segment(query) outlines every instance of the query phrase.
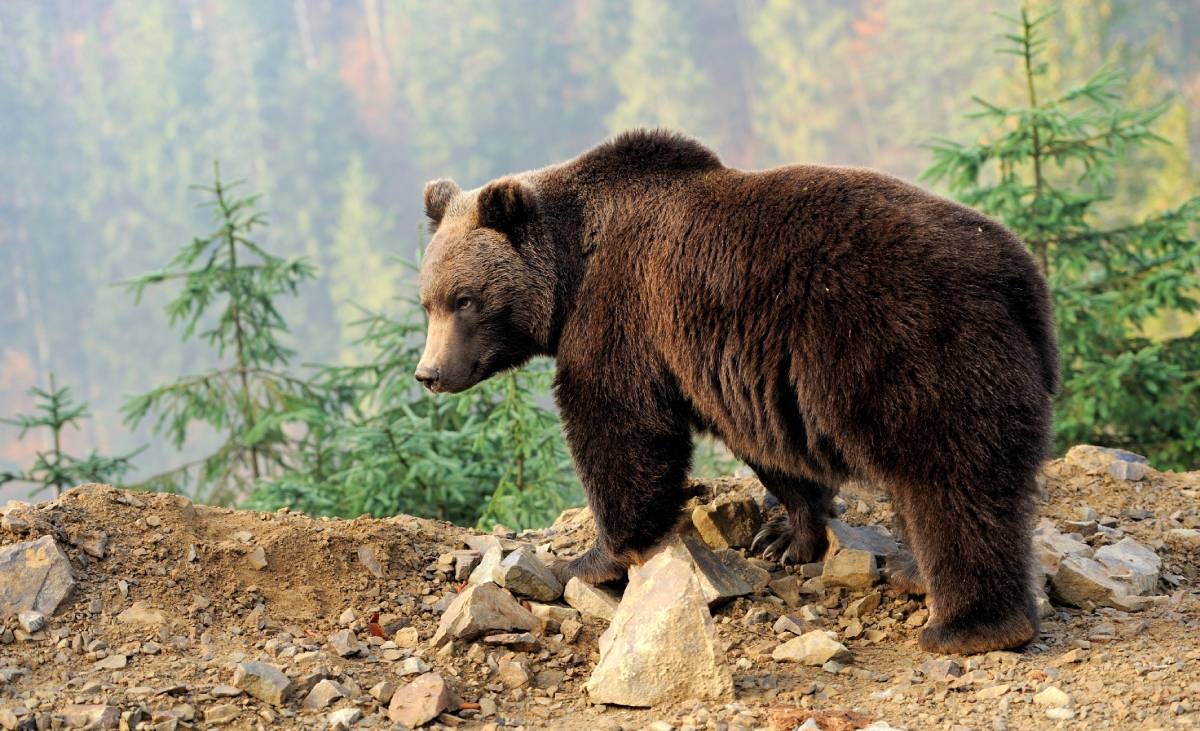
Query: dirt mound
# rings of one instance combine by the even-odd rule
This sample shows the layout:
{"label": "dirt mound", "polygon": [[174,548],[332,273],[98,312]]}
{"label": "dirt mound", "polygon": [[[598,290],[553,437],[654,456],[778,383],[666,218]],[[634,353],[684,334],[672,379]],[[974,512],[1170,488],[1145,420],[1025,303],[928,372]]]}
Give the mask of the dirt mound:
{"label": "dirt mound", "polygon": [[[430,717],[432,726],[618,729],[791,728],[811,718],[819,728],[857,728],[870,722],[900,728],[1095,726],[1155,727],[1200,724],[1200,602],[1197,597],[1200,473],[1173,474],[1122,465],[1112,453],[1079,448],[1047,466],[1043,517],[1090,550],[1132,538],[1161,558],[1160,578],[1138,611],[1096,605],[1050,607],[1039,641],[1023,652],[938,660],[917,650],[914,640],[927,614],[923,602],[878,584],[864,588],[822,587],[820,565],[784,569],[756,559],[740,560],[765,579],[739,597],[713,604],[712,617],[733,677],[733,702],[681,700],[644,710],[589,704],[583,687],[599,658],[597,640],[608,622],[583,614],[579,630],[544,621],[531,633],[510,633],[433,646],[430,641],[444,612],[488,548],[526,545],[540,557],[568,556],[586,548],[595,533],[586,510],[569,513],[545,531],[488,536],[440,522],[411,518],[329,520],[282,512],[261,514],[195,505],[179,496],[123,492],[101,485],[82,486],[55,500],[31,506],[12,504],[0,512],[0,551],[51,535],[69,561],[76,586],[42,627],[33,616],[0,618],[0,728],[49,728],[56,725],[169,729],[195,727],[393,728],[387,712],[393,692],[416,692],[408,683],[431,672],[447,690]],[[812,667],[771,657],[798,625],[830,631],[847,647],[854,660]],[[839,498],[845,523],[888,526],[891,509],[884,495],[852,485]],[[696,482],[692,508],[722,496],[763,496],[756,480]],[[253,676],[254,662],[269,663],[281,673]]]}

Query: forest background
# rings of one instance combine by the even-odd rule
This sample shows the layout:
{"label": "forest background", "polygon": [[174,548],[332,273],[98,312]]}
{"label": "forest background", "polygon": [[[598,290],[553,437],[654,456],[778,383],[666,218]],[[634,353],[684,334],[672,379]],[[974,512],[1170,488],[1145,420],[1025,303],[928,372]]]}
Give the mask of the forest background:
{"label": "forest background", "polygon": [[[119,283],[160,268],[187,242],[214,225],[194,185],[211,183],[213,161],[260,199],[270,224],[255,239],[276,256],[307,258],[319,275],[279,303],[296,363],[352,364],[365,357],[355,326],[363,308],[400,318],[410,306],[411,273],[406,267],[425,239],[419,191],[427,179],[452,176],[467,188],[504,173],[539,167],[573,156],[613,132],[639,125],[679,128],[711,144],[729,165],[754,169],[792,162],[868,165],[914,180],[934,161],[927,144],[938,138],[974,139],[990,121],[969,116],[977,97],[1017,103],[1012,60],[995,55],[996,37],[1013,29],[992,12],[1016,12],[1014,3],[973,0],[536,0],[514,3],[379,0],[49,0],[0,4],[0,416],[27,413],[36,405],[30,387],[48,387],[50,373],[89,406],[92,417],[63,433],[69,449],[121,455],[143,447],[128,478],[136,481],[211,450],[220,437],[197,430],[182,452],[150,431],[151,419],[130,427],[121,413],[130,396],[219,364],[217,353],[200,341],[181,342],[162,314],[172,291],[150,287],[139,305]],[[1195,0],[1045,0],[1028,4],[1035,15],[1052,8],[1042,52],[1047,87],[1076,82],[1108,64],[1126,70],[1122,105],[1163,105],[1152,131],[1169,143],[1140,148],[1108,188],[1104,216],[1110,223],[1154,216],[1194,196],[1200,179],[1200,43],[1200,3]],[[22,469],[47,447],[42,437],[0,424],[0,471]],[[1196,317],[1171,312],[1144,325],[1151,338],[1193,333]],[[0,486],[0,497],[26,497],[28,485]]]}

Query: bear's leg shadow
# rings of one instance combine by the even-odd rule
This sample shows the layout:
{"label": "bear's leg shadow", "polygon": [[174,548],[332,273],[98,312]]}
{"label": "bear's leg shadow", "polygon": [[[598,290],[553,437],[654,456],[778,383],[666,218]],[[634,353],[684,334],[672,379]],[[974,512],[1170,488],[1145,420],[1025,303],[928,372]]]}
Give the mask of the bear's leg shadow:
{"label": "bear's leg shadow", "polygon": [[[930,620],[918,639],[921,648],[930,652],[971,654],[1023,646],[1037,637],[1038,623],[1030,579],[1031,543],[1025,502],[1033,491],[1018,481],[1025,478],[997,471],[984,478],[959,484],[893,485],[895,506],[902,516],[921,578],[925,579]],[[1011,492],[1003,489],[1005,477],[1013,480]]]}
{"label": "bear's leg shadow", "polygon": [[[589,393],[585,385],[573,379],[570,388],[560,387],[560,407],[569,446],[597,527],[597,542],[584,554],[554,568],[562,581],[576,577],[594,584],[623,578],[627,568],[637,562],[676,526],[686,497],[684,486],[692,452],[691,430],[685,409],[654,392],[650,384],[640,384],[646,389],[637,394],[631,388],[614,397],[607,393]],[[559,381],[569,378],[560,366]]]}
{"label": "bear's leg shadow", "polygon": [[826,521],[832,514],[833,489],[812,480],[794,477],[778,471],[750,464],[762,484],[786,508],[786,515],[767,520],[753,539],[751,552],[761,551],[764,558],[769,560],[778,559],[782,565],[806,563],[817,560],[823,555],[827,546]]}

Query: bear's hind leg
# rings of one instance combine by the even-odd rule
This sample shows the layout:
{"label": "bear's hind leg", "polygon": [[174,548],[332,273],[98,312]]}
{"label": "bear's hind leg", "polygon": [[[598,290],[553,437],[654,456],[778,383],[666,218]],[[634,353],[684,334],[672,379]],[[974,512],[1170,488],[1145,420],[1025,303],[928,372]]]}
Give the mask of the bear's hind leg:
{"label": "bear's hind leg", "polygon": [[817,560],[823,555],[827,545],[825,526],[827,518],[831,516],[834,490],[814,481],[795,477],[751,464],[762,485],[786,508],[786,515],[767,520],[752,541],[751,552],[761,551],[764,559],[777,559],[784,565],[805,563]]}
{"label": "bear's hind leg", "polygon": [[898,486],[894,492],[897,510],[903,514],[921,578],[927,583],[930,621],[919,637],[919,646],[928,652],[970,654],[1021,647],[1036,638],[1038,630],[1037,614],[1034,606],[1030,573],[1031,547],[1028,519],[1033,476],[1028,477],[1029,485],[1019,484],[1007,492],[994,483],[988,486],[975,483],[969,491],[962,486],[940,485]]}

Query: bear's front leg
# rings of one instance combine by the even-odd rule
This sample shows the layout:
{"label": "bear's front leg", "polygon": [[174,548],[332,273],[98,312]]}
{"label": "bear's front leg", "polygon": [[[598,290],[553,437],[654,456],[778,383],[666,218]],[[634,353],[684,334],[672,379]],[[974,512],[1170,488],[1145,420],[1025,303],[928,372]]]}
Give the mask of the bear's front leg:
{"label": "bear's front leg", "polygon": [[557,396],[569,447],[597,527],[597,541],[585,554],[555,568],[563,582],[574,576],[594,584],[623,578],[625,571],[674,528],[686,497],[683,489],[692,452],[690,425],[680,401],[669,396],[670,389],[654,383],[624,384],[610,390],[590,378],[580,378],[559,365]]}

